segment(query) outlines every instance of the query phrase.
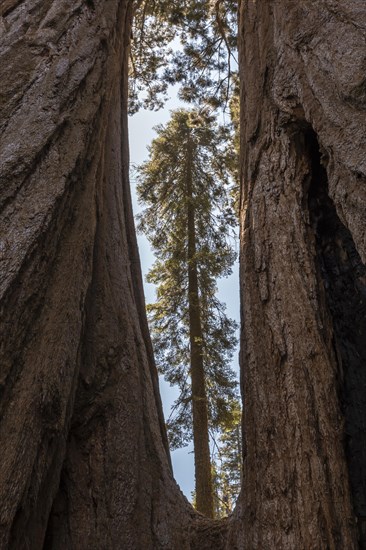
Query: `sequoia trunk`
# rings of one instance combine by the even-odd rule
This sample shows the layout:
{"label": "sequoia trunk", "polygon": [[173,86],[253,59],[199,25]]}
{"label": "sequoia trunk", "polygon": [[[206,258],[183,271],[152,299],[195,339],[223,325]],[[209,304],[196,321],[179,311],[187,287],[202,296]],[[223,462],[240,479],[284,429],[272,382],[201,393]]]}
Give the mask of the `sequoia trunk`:
{"label": "sequoia trunk", "polygon": [[190,548],[194,513],[173,481],[154,364],[148,332],[128,184],[127,109],[126,77],[132,1],[120,0],[81,1],[70,0],[11,1],[1,5],[1,214],[0,227],[2,259],[1,274],[0,549],[55,549]]}
{"label": "sequoia trunk", "polygon": [[364,52],[366,21],[366,4],[357,0],[256,2],[242,0],[240,8],[240,41],[242,126],[241,283],[242,305],[242,389],[244,397],[244,430],[245,456],[243,489],[237,512],[240,535],[235,539],[239,547],[252,550],[265,548],[352,549],[364,544],[355,524],[361,526],[365,516],[366,476],[365,443],[366,317],[365,262],[366,150],[365,133],[366,111]]}
{"label": "sequoia trunk", "polygon": [[212,518],[214,513],[213,506],[213,494],[211,465],[209,443],[207,398],[205,384],[205,377],[203,359],[201,316],[196,255],[195,211],[193,189],[193,166],[192,151],[193,143],[189,139],[187,154],[187,211],[188,247],[187,251],[188,269],[189,330],[190,340],[190,358],[192,393],[193,438],[194,446],[195,478],[196,506],[198,511]]}

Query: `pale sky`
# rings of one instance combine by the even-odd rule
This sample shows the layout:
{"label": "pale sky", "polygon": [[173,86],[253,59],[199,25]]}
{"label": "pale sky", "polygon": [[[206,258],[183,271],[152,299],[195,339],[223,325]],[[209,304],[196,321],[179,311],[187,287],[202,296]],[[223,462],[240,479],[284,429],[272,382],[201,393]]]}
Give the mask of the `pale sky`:
{"label": "pale sky", "polygon": [[[147,147],[156,135],[152,127],[160,124],[164,124],[170,119],[170,110],[175,109],[181,105],[175,95],[174,87],[171,94],[172,98],[167,103],[164,109],[157,112],[143,110],[129,118],[130,154],[131,165],[139,164],[148,158]],[[173,452],[172,459],[175,478],[187,498],[191,501],[191,493],[194,489],[194,469],[193,446],[191,445]],[[219,299],[227,304],[227,315],[239,322],[239,297],[238,264],[235,264],[232,276],[219,282]],[[155,292],[154,285],[146,283],[146,275],[154,261],[153,253],[146,238],[138,234],[138,240],[144,283],[146,303],[155,302]],[[160,390],[162,398],[165,418],[169,416],[170,408],[178,393],[176,389],[172,388],[160,376]],[[134,214],[138,213],[141,209],[137,203],[134,177],[132,176],[131,186]],[[234,355],[233,368],[238,371],[238,350]]]}

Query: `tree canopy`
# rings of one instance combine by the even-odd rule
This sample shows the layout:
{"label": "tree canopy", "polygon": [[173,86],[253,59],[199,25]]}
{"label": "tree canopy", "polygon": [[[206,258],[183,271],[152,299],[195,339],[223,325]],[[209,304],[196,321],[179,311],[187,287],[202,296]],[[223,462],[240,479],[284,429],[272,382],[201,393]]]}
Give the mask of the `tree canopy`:
{"label": "tree canopy", "polygon": [[236,89],[237,61],[236,55],[237,45],[237,2],[232,0],[223,2],[222,0],[185,0],[177,5],[166,0],[149,1],[144,0],[136,4],[130,62],[130,112],[135,112],[141,107],[158,109],[164,104],[169,84],[181,83],[179,98],[196,106],[209,108],[211,112],[219,107],[226,107]]}

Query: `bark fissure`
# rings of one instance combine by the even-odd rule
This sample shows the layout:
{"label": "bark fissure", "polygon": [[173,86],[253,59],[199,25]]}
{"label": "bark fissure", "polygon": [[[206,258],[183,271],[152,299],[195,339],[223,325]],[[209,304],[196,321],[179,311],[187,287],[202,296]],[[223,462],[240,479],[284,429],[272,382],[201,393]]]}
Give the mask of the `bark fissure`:
{"label": "bark fissure", "polygon": [[[330,0],[322,3],[309,1],[254,2],[242,0],[240,4],[241,146],[242,211],[241,216],[241,285],[242,319],[241,378],[244,392],[244,428],[245,448],[243,489],[237,513],[243,521],[245,534],[237,538],[243,548],[253,550],[265,547],[323,549],[358,548],[354,509],[350,487],[352,483],[344,442],[344,407],[338,363],[344,364],[332,313],[315,257],[316,242],[309,218],[308,198],[312,167],[307,128],[313,128],[326,155],[329,193],[342,223],[347,226],[361,258],[365,261],[364,217],[366,200],[364,181],[365,173],[365,112],[363,108],[364,56],[364,33],[353,23],[366,21],[365,2]],[[360,101],[350,104],[349,99],[355,92]]]}
{"label": "bark fissure", "polygon": [[[0,227],[4,265],[1,304],[1,381],[7,384],[1,399],[0,433],[2,446],[0,469],[0,548],[25,548],[53,548],[116,548],[190,547],[186,534],[193,513],[171,476],[160,402],[157,398],[155,366],[147,350],[151,348],[137,277],[141,279],[128,186],[127,101],[127,61],[132,2],[99,0],[91,14],[84,5],[70,22],[71,1],[49,1],[26,6],[25,14],[14,13],[5,36],[14,52],[10,65],[0,64],[12,78],[3,78],[6,131],[2,136],[1,178],[16,193],[1,214]],[[31,27],[27,35],[42,39],[47,11],[47,43],[51,49],[45,60],[41,47],[27,65],[28,45],[23,39],[22,16],[28,16]],[[11,99],[16,89],[24,99],[15,112]],[[22,187],[17,188],[25,167],[33,167]],[[8,45],[0,44],[0,55],[6,55]]]}
{"label": "bark fissure", "polygon": [[310,129],[306,135],[311,167],[311,181],[308,195],[310,219],[315,236],[318,273],[325,294],[327,306],[331,317],[334,334],[334,350],[338,365],[338,379],[341,408],[345,418],[344,439],[354,509],[359,525],[361,549],[366,547],[365,523],[366,519],[366,268],[360,257],[350,232],[340,219],[332,199],[329,197],[326,167],[326,157],[321,158],[318,141],[314,132]]}

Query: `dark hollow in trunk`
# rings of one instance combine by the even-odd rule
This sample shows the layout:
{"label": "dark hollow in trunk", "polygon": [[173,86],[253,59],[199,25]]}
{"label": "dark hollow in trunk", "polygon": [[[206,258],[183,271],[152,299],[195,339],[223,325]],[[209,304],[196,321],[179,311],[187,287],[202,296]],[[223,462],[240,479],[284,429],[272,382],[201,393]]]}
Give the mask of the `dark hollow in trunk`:
{"label": "dark hollow in trunk", "polygon": [[334,333],[333,345],[338,365],[340,403],[345,419],[345,446],[354,510],[358,520],[360,536],[360,548],[366,548],[365,522],[366,518],[366,268],[357,251],[351,234],[339,218],[334,204],[328,193],[328,184],[326,168],[327,160],[326,154],[322,159],[315,131],[309,130],[305,134],[311,168],[311,180],[308,195],[310,219],[315,236],[317,269],[319,281],[325,291],[326,303],[331,316]]}

